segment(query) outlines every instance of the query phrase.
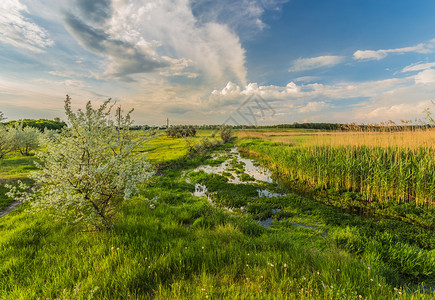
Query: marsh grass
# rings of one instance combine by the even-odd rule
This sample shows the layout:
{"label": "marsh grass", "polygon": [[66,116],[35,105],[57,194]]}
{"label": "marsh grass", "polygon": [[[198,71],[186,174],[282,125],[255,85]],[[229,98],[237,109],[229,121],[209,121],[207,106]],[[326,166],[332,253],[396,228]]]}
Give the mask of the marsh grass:
{"label": "marsh grass", "polygon": [[245,150],[260,154],[276,172],[290,180],[296,180],[310,186],[327,190],[332,189],[360,193],[366,202],[375,202],[386,203],[390,202],[405,203],[413,203],[433,209],[435,196],[435,130],[430,128],[416,130],[375,132],[366,131],[360,132],[343,132],[313,135],[310,139],[291,145],[265,141],[261,143],[261,139],[246,139],[239,144]]}
{"label": "marsh grass", "polygon": [[[433,232],[398,220],[373,220],[351,215],[303,196],[288,192],[287,188],[265,183],[230,184],[225,176],[191,171],[202,163],[214,164],[210,155],[190,157],[183,156],[181,144],[160,137],[154,142],[156,158],[160,150],[164,154],[159,163],[166,162],[163,169],[142,190],[141,194],[123,207],[122,216],[112,231],[86,232],[82,228],[54,222],[48,213],[26,214],[26,203],[0,220],[0,299],[83,299],[87,298],[106,299],[358,299],[433,299],[435,261]],[[196,182],[206,183],[212,202],[205,197],[193,197],[192,193]],[[273,215],[272,228],[263,228],[258,221],[273,209],[281,210]],[[273,198],[258,197],[258,187],[287,195]],[[320,231],[294,226],[294,222],[315,226]],[[235,208],[232,213],[223,207],[230,204]],[[191,183],[186,182],[184,175],[189,176]],[[241,206],[250,207],[248,213]],[[222,150],[233,147],[227,144]]]}

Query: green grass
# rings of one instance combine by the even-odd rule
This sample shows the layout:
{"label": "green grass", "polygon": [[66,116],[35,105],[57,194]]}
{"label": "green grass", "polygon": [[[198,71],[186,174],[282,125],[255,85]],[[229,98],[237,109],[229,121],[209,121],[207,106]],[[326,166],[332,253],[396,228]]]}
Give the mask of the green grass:
{"label": "green grass", "polygon": [[[191,171],[203,163],[217,165],[227,158],[185,157],[184,140],[159,137],[149,143],[156,148],[150,155],[157,162],[171,162],[144,186],[140,195],[125,206],[114,230],[104,232],[85,232],[78,227],[55,222],[48,213],[29,214],[25,212],[27,203],[0,219],[0,299],[84,299],[90,297],[100,299],[260,299],[433,299],[434,276],[435,260],[433,231],[401,221],[381,218],[371,219],[349,214],[331,206],[314,201],[309,197],[289,192],[287,187],[274,184],[254,183],[243,185],[229,184],[227,177]],[[205,198],[193,197],[194,183],[204,183],[208,189],[214,205]],[[256,195],[259,188],[287,195],[280,197],[259,199]],[[271,228],[263,228],[257,220],[273,216]],[[231,164],[243,174],[243,166],[235,162]],[[312,226],[320,230],[297,226],[295,223]],[[190,178],[191,183],[186,183],[183,173]],[[232,207],[232,213],[225,207]]]}
{"label": "green grass", "polygon": [[[163,162],[174,161],[183,157],[188,154],[188,150],[186,146],[186,142],[184,138],[178,138],[166,137],[165,131],[160,130],[155,137],[151,137],[146,143],[146,149],[147,153],[149,159],[155,162]],[[202,137],[207,137],[211,138],[212,132],[211,130],[198,130],[197,135],[193,138],[196,142]]]}
{"label": "green grass", "polygon": [[414,203],[421,206],[426,206],[433,209],[435,196],[435,170],[434,166],[435,148],[422,147],[414,149],[396,147],[368,146],[363,145],[355,146],[312,145],[306,146],[288,146],[257,139],[245,139],[240,142],[241,148],[259,154],[275,171],[288,180],[299,181],[306,185],[322,189],[332,189],[359,193],[365,202],[392,203]]}

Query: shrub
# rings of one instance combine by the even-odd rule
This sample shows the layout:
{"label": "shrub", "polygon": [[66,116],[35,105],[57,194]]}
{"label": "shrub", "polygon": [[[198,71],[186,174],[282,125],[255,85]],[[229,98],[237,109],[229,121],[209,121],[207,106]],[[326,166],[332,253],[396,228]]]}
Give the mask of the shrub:
{"label": "shrub", "polygon": [[194,137],[196,134],[196,130],[193,126],[189,126],[175,125],[177,126],[172,126],[167,129],[166,132],[167,136],[170,137],[180,138],[183,137]]}
{"label": "shrub", "polygon": [[14,127],[9,127],[9,135],[12,140],[13,149],[19,152],[23,155],[27,156],[31,154],[31,151],[36,150],[39,146],[39,140],[41,135],[39,130],[35,128],[31,127],[23,127],[23,123],[20,123]]}
{"label": "shrub", "polygon": [[[31,203],[33,210],[48,209],[57,217],[73,223],[79,223],[99,229],[112,228],[114,219],[118,214],[123,203],[131,198],[138,191],[137,185],[145,182],[152,174],[151,167],[143,153],[134,150],[139,148],[143,140],[135,138],[129,130],[129,126],[132,122],[130,118],[131,111],[123,117],[120,107],[116,111],[116,121],[110,120],[110,115],[113,105],[109,105],[111,100],[107,100],[97,109],[92,109],[91,102],[87,103],[85,111],[79,110],[75,113],[71,108],[71,98],[67,96],[65,102],[65,111],[71,127],[67,129],[63,129],[59,135],[44,135],[46,142],[46,151],[38,154],[42,162],[39,172],[32,173],[31,177],[35,180],[35,184],[41,186],[40,190],[26,196]],[[11,194],[19,197],[20,193],[12,189]],[[53,138],[58,141],[53,143]]]}
{"label": "shrub", "polygon": [[220,135],[222,139],[224,142],[225,143],[229,142],[232,138],[232,127],[227,125],[222,125],[220,129]]}

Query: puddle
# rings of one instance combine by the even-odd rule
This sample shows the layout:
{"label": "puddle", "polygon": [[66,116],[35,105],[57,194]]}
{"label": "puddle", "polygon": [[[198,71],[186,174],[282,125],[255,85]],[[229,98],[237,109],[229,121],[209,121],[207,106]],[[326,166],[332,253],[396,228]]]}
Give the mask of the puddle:
{"label": "puddle", "polygon": [[196,183],[195,186],[195,190],[192,194],[194,195],[192,196],[203,197],[201,196],[206,196],[207,190],[206,186],[198,183]]}
{"label": "puddle", "polygon": [[261,220],[259,221],[260,225],[266,228],[269,228],[271,226],[274,219],[272,218],[268,218],[264,220]]}
{"label": "puddle", "polygon": [[265,190],[259,189],[257,190],[258,192],[258,197],[266,197],[270,198],[273,197],[277,197],[286,196],[283,194],[275,193]]}
{"label": "puddle", "polygon": [[232,148],[230,152],[230,157],[221,164],[217,166],[204,165],[197,168],[193,171],[198,171],[202,170],[207,173],[211,174],[211,173],[223,175],[221,174],[225,172],[230,174],[235,178],[228,177],[230,183],[237,184],[241,184],[246,182],[241,180],[236,172],[230,171],[231,167],[231,162],[234,158],[239,164],[243,165],[244,171],[246,174],[253,178],[257,181],[261,181],[271,183],[273,183],[272,174],[269,170],[263,167],[258,165],[250,159],[241,157],[240,153],[238,153],[237,148]]}

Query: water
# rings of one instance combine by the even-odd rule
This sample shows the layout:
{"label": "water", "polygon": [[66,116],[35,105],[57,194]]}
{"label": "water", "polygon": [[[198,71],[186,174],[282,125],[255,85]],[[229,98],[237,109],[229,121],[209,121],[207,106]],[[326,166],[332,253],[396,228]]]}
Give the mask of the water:
{"label": "water", "polygon": [[256,190],[258,191],[258,197],[265,197],[269,198],[274,197],[280,197],[285,196],[284,194],[274,193],[267,190],[261,189]]}
{"label": "water", "polygon": [[202,197],[202,196],[206,196],[207,192],[207,187],[204,185],[197,183],[195,185],[195,191],[193,192],[193,196]]}
{"label": "water", "polygon": [[241,157],[240,153],[238,153],[237,148],[233,148],[230,152],[230,157],[221,164],[217,166],[204,165],[197,168],[193,171],[198,171],[202,170],[207,173],[212,174],[221,174],[224,172],[230,173],[234,178],[229,177],[229,183],[237,184],[241,184],[246,182],[240,180],[238,176],[235,172],[229,170],[231,167],[231,161],[235,158],[238,162],[242,162],[244,165],[244,172],[248,175],[252,177],[257,181],[273,183],[272,174],[269,170],[261,166],[257,165],[250,159]]}

